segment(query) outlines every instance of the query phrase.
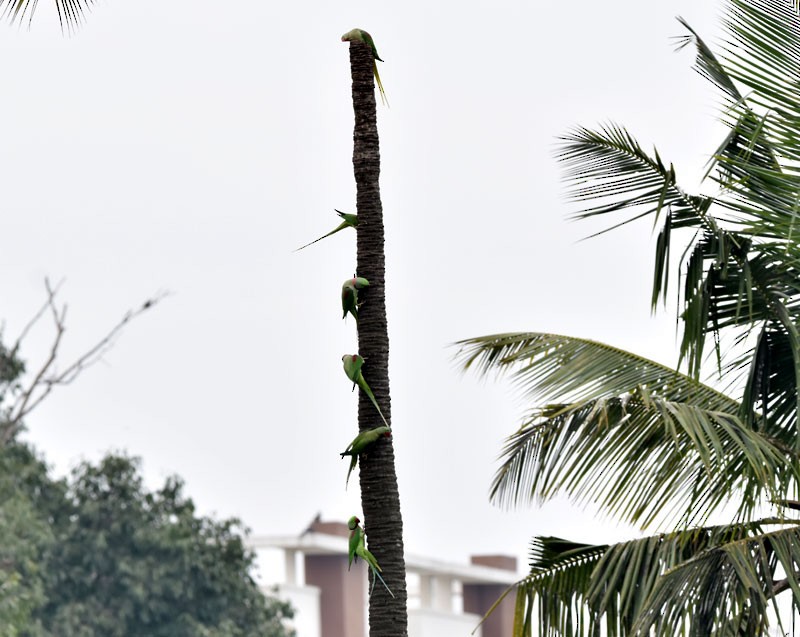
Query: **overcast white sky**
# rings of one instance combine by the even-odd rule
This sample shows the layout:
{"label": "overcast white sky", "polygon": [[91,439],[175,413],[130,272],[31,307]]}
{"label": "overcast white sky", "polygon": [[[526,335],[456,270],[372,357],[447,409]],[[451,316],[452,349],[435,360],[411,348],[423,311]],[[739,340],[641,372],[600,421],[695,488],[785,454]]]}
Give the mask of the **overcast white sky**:
{"label": "overcast white sky", "polygon": [[[203,513],[240,517],[258,534],[298,534],[318,510],[327,519],[345,519],[360,510],[357,479],[345,493],[347,462],[338,456],[356,432],[356,397],[341,369],[341,355],[355,350],[355,327],[342,321],[338,291],[355,266],[355,234],[343,232],[298,254],[292,251],[337,224],[333,208],[353,212],[352,127],[348,49],[339,36],[356,25],[372,32],[385,63],[379,68],[392,108],[379,108],[386,241],[392,408],[407,551],[462,561],[471,553],[507,552],[525,559],[532,534],[553,534],[590,542],[621,538],[627,533],[563,502],[509,512],[492,507],[486,495],[503,439],[516,428],[524,408],[505,383],[460,376],[451,360],[457,339],[505,331],[549,331],[594,338],[673,364],[677,360],[673,309],[652,320],[649,309],[653,240],[648,222],[581,243],[598,225],[568,222],[554,140],[572,126],[617,121],[676,165],[679,179],[691,190],[720,139],[714,93],[690,68],[694,52],[672,52],[680,14],[710,42],[716,37],[721,4],[694,0],[579,2],[244,2],[221,5],[210,0],[109,0],[96,6],[79,34],[62,38],[51,3],[42,1],[32,31],[0,26],[0,53],[4,63],[0,104],[2,243],[0,250],[0,316],[6,320],[6,340],[12,340],[44,299],[43,278],[67,279],[60,296],[70,304],[64,356],[80,354],[125,312],[161,289],[173,294],[129,327],[108,355],[70,387],[56,392],[29,418],[27,435],[61,474],[80,461],[123,449],[140,456],[151,488],[177,472]],[[23,355],[35,366],[53,336],[42,328],[26,340]]]}

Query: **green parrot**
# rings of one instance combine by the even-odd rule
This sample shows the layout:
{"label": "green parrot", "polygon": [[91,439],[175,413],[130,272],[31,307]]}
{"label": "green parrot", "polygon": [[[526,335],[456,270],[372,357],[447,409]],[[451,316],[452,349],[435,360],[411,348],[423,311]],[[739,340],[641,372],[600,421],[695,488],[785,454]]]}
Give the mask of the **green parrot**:
{"label": "green parrot", "polygon": [[295,250],[298,251],[303,249],[319,241],[348,227],[357,227],[358,223],[357,215],[344,213],[335,209],[334,209],[343,221],[340,225],[330,232]]}
{"label": "green parrot", "polygon": [[386,426],[389,427],[389,425],[382,413],[373,393],[364,378],[361,372],[361,368],[364,363],[364,358],[357,354],[345,355],[342,358],[344,370],[349,379],[354,383],[354,388],[356,383],[368,396],[376,408]]}
{"label": "green parrot", "polygon": [[349,539],[348,571],[354,560],[355,562],[359,556],[367,563],[373,574],[372,585],[370,596],[374,590],[376,578],[380,580],[391,596],[394,597],[394,595],[380,574],[381,569],[377,562],[376,558],[369,552],[365,545],[365,535],[360,525],[360,521],[356,516],[352,516],[348,522],[348,527],[351,531]]}
{"label": "green parrot", "polygon": [[369,33],[361,29],[355,28],[342,35],[341,41],[359,41],[368,45],[372,51],[373,57],[373,73],[380,92],[382,103],[389,105],[377,68],[377,61],[384,62],[379,56],[374,42]]}
{"label": "green parrot", "polygon": [[361,277],[354,277],[345,281],[342,287],[341,297],[343,313],[343,320],[349,311],[353,315],[358,326],[358,291],[369,285],[369,281],[365,278]]}
{"label": "green parrot", "polygon": [[359,433],[348,446],[345,451],[340,454],[341,459],[350,454],[351,460],[346,481],[346,489],[349,482],[349,478],[357,463],[359,455],[365,452],[367,448],[374,444],[382,437],[391,437],[391,429],[387,426],[382,426]]}

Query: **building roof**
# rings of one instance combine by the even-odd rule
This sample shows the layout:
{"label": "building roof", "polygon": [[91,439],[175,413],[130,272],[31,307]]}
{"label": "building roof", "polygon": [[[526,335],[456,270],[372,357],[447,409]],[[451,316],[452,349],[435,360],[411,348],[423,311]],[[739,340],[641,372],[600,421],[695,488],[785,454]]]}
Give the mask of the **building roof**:
{"label": "building roof", "polygon": [[[483,564],[465,564],[406,554],[405,559],[407,571],[423,575],[451,577],[468,584],[497,584],[510,585],[521,579],[516,569],[500,568]],[[307,555],[347,555],[347,543],[346,536],[342,536],[337,529],[331,528],[322,533],[309,530],[298,536],[251,536],[247,541],[248,546],[254,549],[272,548],[300,552]],[[491,561],[509,566],[516,563],[516,559],[505,556],[477,556],[473,558],[484,562]]]}

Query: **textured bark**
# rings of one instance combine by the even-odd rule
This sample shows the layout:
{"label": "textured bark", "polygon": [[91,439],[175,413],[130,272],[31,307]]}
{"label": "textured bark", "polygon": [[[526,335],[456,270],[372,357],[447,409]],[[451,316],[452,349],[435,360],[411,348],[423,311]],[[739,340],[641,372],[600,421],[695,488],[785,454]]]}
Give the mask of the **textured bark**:
{"label": "textured bark", "polygon": [[[359,353],[365,360],[363,375],[373,391],[387,421],[391,424],[391,411],[388,368],[389,345],[385,298],[385,275],[384,232],[379,184],[380,160],[371,48],[360,42],[351,42],[350,51],[353,101],[355,117],[353,162],[357,191],[357,210],[359,222],[357,229],[357,274],[367,278],[371,285],[358,296],[364,303],[359,310]],[[369,624],[371,637],[407,637],[407,596],[401,514],[392,443],[391,438],[383,438],[360,459],[360,481],[365,528],[369,548],[382,568],[383,577],[394,594],[394,599],[378,582],[369,601]],[[362,391],[359,400],[359,431],[382,425],[374,406]]]}

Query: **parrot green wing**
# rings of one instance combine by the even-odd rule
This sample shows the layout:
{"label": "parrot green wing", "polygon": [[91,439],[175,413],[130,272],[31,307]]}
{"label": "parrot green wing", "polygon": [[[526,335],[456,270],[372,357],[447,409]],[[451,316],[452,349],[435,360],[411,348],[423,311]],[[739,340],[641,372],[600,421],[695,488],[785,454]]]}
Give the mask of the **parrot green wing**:
{"label": "parrot green wing", "polygon": [[358,313],[359,304],[358,299],[358,291],[370,285],[368,281],[365,277],[354,277],[346,280],[343,284],[341,296],[343,313],[343,320],[348,312],[352,314],[356,321],[357,325],[359,320]]}
{"label": "parrot green wing", "polygon": [[377,442],[381,436],[391,436],[391,429],[387,426],[383,426],[359,433],[348,446],[340,455],[343,459],[346,455],[350,455],[351,459],[346,481],[346,489],[349,483],[349,478],[357,463],[359,455],[364,452],[368,447]]}
{"label": "parrot green wing", "polygon": [[349,311],[352,314],[358,325],[358,313],[357,309],[358,303],[358,290],[349,278],[342,286],[341,298],[343,313],[343,320]]}
{"label": "parrot green wing", "polygon": [[364,364],[364,360],[358,353],[353,355],[344,355],[342,358],[344,370],[349,379],[355,384],[357,383],[357,379],[360,373],[361,368]]}
{"label": "parrot green wing", "polygon": [[363,453],[367,448],[379,440],[383,436],[391,435],[391,429],[387,426],[381,426],[359,433],[350,445],[353,454],[356,455]]}
{"label": "parrot green wing", "polygon": [[376,46],[373,39],[369,33],[361,29],[356,28],[344,34],[341,38],[342,41],[358,41],[363,42],[370,47],[373,57],[373,73],[380,92],[382,103],[389,105],[379,74],[376,61],[384,62],[379,56]]}
{"label": "parrot green wing", "polygon": [[356,552],[358,556],[362,558],[373,569],[378,572],[382,571],[374,556],[364,545],[363,538],[361,544],[357,546]]}
{"label": "parrot green wing", "polygon": [[369,33],[363,30],[360,30],[361,34],[361,40],[367,44],[370,48],[373,54],[374,59],[378,60],[383,62],[383,60],[379,57],[376,46],[373,39]]}
{"label": "parrot green wing", "polygon": [[356,556],[356,550],[358,546],[363,541],[361,538],[362,532],[357,516],[352,516],[347,524],[351,531],[349,539],[348,564],[348,570],[350,570],[352,563]]}
{"label": "parrot green wing", "polygon": [[380,437],[389,437],[391,434],[391,429],[387,426],[380,426],[360,433],[351,441],[345,451],[340,453],[341,458],[347,455],[358,455],[362,453],[371,445],[378,441]]}
{"label": "parrot green wing", "polygon": [[385,419],[372,391],[361,373],[361,368],[364,363],[364,359],[359,355],[356,354],[352,355],[344,355],[342,358],[344,370],[349,379],[359,386],[367,395],[377,410],[386,426],[389,427],[389,423]]}
{"label": "parrot green wing", "polygon": [[357,215],[345,213],[336,209],[334,209],[337,213],[339,217],[343,219],[343,221],[347,223],[354,228],[358,226],[358,219]]}
{"label": "parrot green wing", "polygon": [[366,548],[365,541],[365,533],[360,525],[360,521],[356,516],[352,516],[348,521],[348,527],[351,532],[349,537],[348,558],[348,571],[354,560],[355,562],[359,556],[368,564],[373,576],[370,595],[374,592],[375,580],[379,578],[383,585],[392,597],[395,596],[380,574],[381,569],[374,555]]}

